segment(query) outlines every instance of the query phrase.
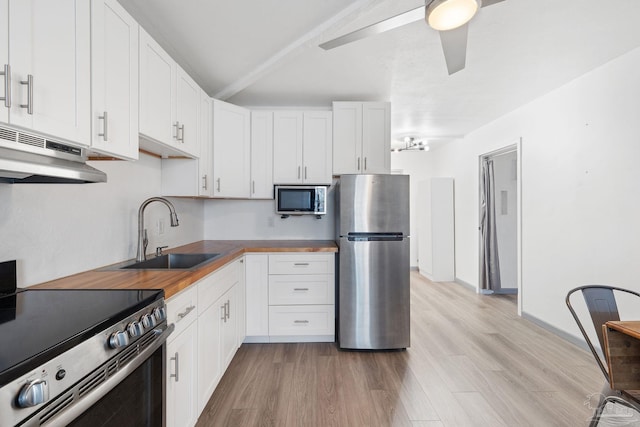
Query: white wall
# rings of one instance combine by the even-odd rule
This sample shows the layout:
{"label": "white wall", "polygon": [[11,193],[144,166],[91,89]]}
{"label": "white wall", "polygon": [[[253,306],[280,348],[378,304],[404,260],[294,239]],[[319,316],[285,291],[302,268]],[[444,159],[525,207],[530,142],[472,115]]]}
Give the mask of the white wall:
{"label": "white wall", "polygon": [[413,268],[418,266],[418,230],[420,221],[423,221],[419,214],[419,209],[417,199],[418,196],[419,182],[427,179],[432,176],[432,169],[430,152],[422,151],[404,151],[391,153],[391,171],[397,171],[410,176],[410,264]]}
{"label": "white wall", "polygon": [[577,336],[578,332],[563,300],[567,291],[576,286],[588,283],[609,283],[639,291],[640,255],[640,83],[640,49],[636,49],[480,129],[457,141],[432,152],[434,175],[449,175],[456,178],[456,269],[458,279],[478,286],[478,155],[513,144],[522,136],[522,291],[523,313],[533,316],[559,329]]}
{"label": "white wall", "polygon": [[[27,286],[117,262],[135,257],[137,237],[137,211],[142,201],[149,197],[160,195],[160,159],[141,154],[138,162],[112,161],[89,162],[95,167],[107,173],[109,182],[98,184],[0,184],[0,261],[18,260],[18,286]],[[169,227],[169,217],[167,208],[159,203],[150,204],[145,215],[149,238],[148,252],[161,245],[175,246],[203,239],[203,209],[201,201],[173,198],[181,226],[175,228]],[[165,221],[165,233],[158,236],[155,224],[160,217]]]}
{"label": "white wall", "polygon": [[275,200],[205,200],[204,205],[204,239],[242,240],[263,239],[268,240],[279,239],[306,240],[310,239],[329,240],[335,240],[335,223],[334,186],[329,189],[327,197],[327,214],[318,219],[311,215],[291,216],[285,219],[275,214]]}

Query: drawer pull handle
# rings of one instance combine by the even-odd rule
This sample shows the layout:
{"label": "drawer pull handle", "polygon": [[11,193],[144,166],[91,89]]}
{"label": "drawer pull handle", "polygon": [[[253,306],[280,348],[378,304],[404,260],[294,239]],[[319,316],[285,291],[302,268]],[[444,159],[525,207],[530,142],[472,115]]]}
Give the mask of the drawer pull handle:
{"label": "drawer pull handle", "polygon": [[309,266],[309,263],[294,263],[294,266]]}
{"label": "drawer pull handle", "polygon": [[179,380],[179,355],[176,351],[175,356],[175,357],[170,358],[170,360],[175,361],[175,374],[170,374],[170,378],[175,378],[175,382],[178,382]]}
{"label": "drawer pull handle", "polygon": [[297,324],[307,324],[310,322],[307,320],[295,320],[294,323]]}
{"label": "drawer pull handle", "polygon": [[188,307],[187,307],[185,311],[181,313],[177,313],[179,314],[177,315],[179,319],[183,319],[185,317],[192,311],[196,308],[194,307],[196,306],[192,305]]}
{"label": "drawer pull handle", "polygon": [[308,288],[295,288],[292,290],[297,291],[307,291],[310,289]]}

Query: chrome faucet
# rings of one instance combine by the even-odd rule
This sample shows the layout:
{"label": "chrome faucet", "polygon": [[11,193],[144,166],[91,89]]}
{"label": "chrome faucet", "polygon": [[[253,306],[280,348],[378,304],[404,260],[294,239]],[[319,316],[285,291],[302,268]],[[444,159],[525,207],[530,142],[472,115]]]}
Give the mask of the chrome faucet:
{"label": "chrome faucet", "polygon": [[160,197],[153,197],[144,201],[141,205],[138,212],[138,239],[136,261],[140,262],[141,261],[146,260],[146,251],[148,243],[147,232],[144,226],[144,210],[151,202],[162,202],[167,206],[170,212],[170,223],[171,227],[177,227],[179,224],[177,215],[174,206],[167,199]]}

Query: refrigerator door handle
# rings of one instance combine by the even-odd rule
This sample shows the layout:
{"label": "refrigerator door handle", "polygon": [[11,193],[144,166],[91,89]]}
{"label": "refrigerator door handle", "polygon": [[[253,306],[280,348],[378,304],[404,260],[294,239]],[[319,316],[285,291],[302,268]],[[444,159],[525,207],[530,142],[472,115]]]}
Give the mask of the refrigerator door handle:
{"label": "refrigerator door handle", "polygon": [[347,237],[347,241],[401,241],[407,237],[400,233],[377,233],[373,234],[359,233],[349,233]]}

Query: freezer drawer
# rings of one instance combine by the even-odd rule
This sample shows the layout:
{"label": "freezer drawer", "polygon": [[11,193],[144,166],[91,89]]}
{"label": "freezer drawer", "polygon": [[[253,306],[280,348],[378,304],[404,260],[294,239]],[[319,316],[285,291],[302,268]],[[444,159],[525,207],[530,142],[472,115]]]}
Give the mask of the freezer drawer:
{"label": "freezer drawer", "polygon": [[409,246],[409,239],[393,240],[351,241],[346,238],[340,238],[340,250],[338,339],[340,348],[349,349],[396,349],[405,348],[410,345]]}

